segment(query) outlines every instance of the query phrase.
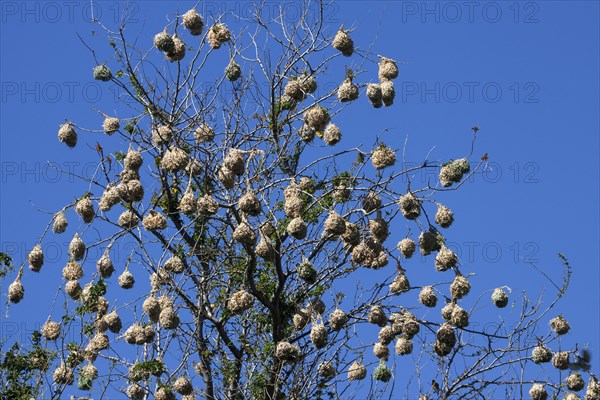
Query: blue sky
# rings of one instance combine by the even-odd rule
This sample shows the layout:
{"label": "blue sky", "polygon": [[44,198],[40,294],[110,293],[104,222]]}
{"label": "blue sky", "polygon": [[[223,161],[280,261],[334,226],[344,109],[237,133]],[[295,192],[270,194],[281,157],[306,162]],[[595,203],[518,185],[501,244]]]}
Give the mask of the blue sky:
{"label": "blue sky", "polygon": [[[407,160],[419,164],[432,149],[430,160],[444,161],[468,154],[472,126],[480,125],[474,160],[487,152],[490,158],[489,170],[458,191],[439,198],[455,212],[456,221],[448,236],[469,272],[474,272],[473,286],[481,291],[507,284],[515,294],[533,286],[538,292],[546,286],[537,272],[518,258],[523,256],[560,281],[560,263],[555,253],[564,252],[573,267],[572,285],[555,312],[562,312],[573,327],[568,343],[590,343],[594,355],[593,368],[597,373],[600,365],[599,152],[599,2],[589,1],[476,2],[469,6],[462,2],[380,1],[343,1],[327,8],[325,17],[332,30],[343,24],[354,29],[353,40],[365,48],[377,36],[372,50],[401,62],[394,107],[375,113],[364,104],[340,116],[337,122],[344,130],[343,147],[370,143],[369,136],[388,128],[383,141],[400,149],[408,137]],[[58,174],[46,164],[47,160],[84,173],[95,158],[94,144],[105,139],[82,133],[77,150],[70,150],[56,140],[57,127],[67,118],[88,126],[98,126],[101,120],[95,110],[126,112],[106,85],[92,81],[93,60],[75,33],[98,45],[103,42],[89,31],[96,29],[89,21],[89,2],[1,2],[0,134],[0,241],[2,251],[9,252],[16,263],[21,263],[50,217],[36,209],[53,211],[74,198],[73,193],[86,191],[83,183]],[[0,334],[29,331],[47,316],[46,302],[38,302],[54,294],[59,280],[59,266],[42,278],[25,271],[26,299],[1,317]],[[149,46],[152,37],[177,8],[184,12],[193,2],[135,1],[132,31],[140,34],[140,41]],[[93,2],[102,19],[112,26],[122,5],[114,1]],[[206,18],[213,9],[244,13],[243,2],[205,2]],[[431,259],[408,262],[406,269],[433,268]],[[428,177],[416,176],[422,184]],[[422,278],[415,272],[415,283]]]}

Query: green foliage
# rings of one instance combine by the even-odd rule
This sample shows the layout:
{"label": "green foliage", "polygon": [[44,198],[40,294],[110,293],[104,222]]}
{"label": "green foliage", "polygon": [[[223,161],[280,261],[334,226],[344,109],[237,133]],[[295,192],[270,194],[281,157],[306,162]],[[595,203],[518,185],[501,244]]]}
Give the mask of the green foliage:
{"label": "green foliage", "polygon": [[33,375],[33,371],[31,368],[28,355],[23,353],[19,344],[16,342],[4,356],[0,368],[0,376],[2,382],[0,388],[0,398],[5,399],[24,400],[28,400],[35,397],[35,388],[28,382]]}
{"label": "green foliage", "polygon": [[0,278],[1,278],[5,276],[13,270],[12,258],[7,254],[3,252],[0,252]]}
{"label": "green foliage", "polygon": [[105,295],[107,290],[106,285],[103,279],[99,279],[97,283],[91,286],[89,293],[84,300],[82,299],[81,305],[75,308],[75,312],[79,315],[83,316],[83,315],[97,311],[98,298]]}

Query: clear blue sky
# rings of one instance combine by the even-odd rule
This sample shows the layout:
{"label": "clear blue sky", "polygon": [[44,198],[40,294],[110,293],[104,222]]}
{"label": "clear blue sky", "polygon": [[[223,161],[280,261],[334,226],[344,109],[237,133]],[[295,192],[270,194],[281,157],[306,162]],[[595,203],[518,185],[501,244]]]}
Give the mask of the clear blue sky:
{"label": "clear blue sky", "polygon": [[[354,29],[354,42],[365,48],[378,35],[372,50],[401,62],[395,106],[373,114],[367,106],[341,115],[337,123],[345,129],[341,147],[371,142],[365,138],[389,127],[385,142],[400,149],[408,136],[407,159],[419,163],[435,145],[430,159],[444,161],[464,155],[469,149],[471,126],[481,125],[474,159],[488,151],[492,169],[460,190],[439,199],[453,209],[457,220],[447,236],[462,256],[465,272],[475,272],[474,289],[483,291],[506,283],[516,294],[531,286],[543,289],[540,275],[518,259],[517,255],[533,260],[541,270],[560,279],[560,263],[555,253],[564,252],[574,268],[572,284],[557,311],[563,313],[573,328],[568,343],[590,343],[594,353],[593,370],[600,370],[599,149],[599,2],[591,1],[476,2],[470,7],[463,2],[379,1],[342,1],[327,9],[326,20],[334,29],[343,24]],[[1,250],[10,253],[16,263],[21,263],[49,218],[35,209],[56,210],[86,190],[84,185],[47,167],[47,160],[85,174],[90,159],[95,160],[95,142],[105,143],[108,138],[81,133],[78,148],[72,151],[56,140],[57,127],[67,118],[93,128],[102,122],[95,109],[124,116],[126,109],[117,103],[109,86],[92,81],[93,59],[77,37],[76,32],[97,45],[102,42],[89,34],[97,28],[89,21],[90,2],[6,2],[1,2],[0,121],[0,236]],[[9,310],[10,320],[0,315],[0,336],[30,330],[47,316],[48,304],[40,301],[54,295],[69,238],[61,237],[62,252],[46,265],[43,277],[25,271],[26,300]],[[193,2],[136,1],[132,31],[141,33],[140,41],[145,47],[177,8],[183,13]],[[96,11],[112,27],[122,4],[115,1],[94,2]],[[229,1],[207,2],[205,17],[216,9],[245,13],[244,3]],[[408,262],[409,271],[432,267],[433,259]],[[367,75],[375,76],[374,65]]]}

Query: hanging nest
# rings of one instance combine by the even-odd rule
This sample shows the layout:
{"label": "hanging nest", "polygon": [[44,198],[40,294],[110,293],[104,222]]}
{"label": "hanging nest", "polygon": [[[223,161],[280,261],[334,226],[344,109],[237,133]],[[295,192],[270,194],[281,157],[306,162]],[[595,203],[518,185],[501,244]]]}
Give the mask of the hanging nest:
{"label": "hanging nest", "polygon": [[565,351],[563,352],[558,352],[554,353],[554,355],[552,359],[552,363],[555,368],[562,370],[568,369],[569,367],[569,353]]}
{"label": "hanging nest", "polygon": [[548,396],[548,394],[543,384],[536,383],[531,386],[531,387],[529,391],[529,395],[532,400],[546,400]]}
{"label": "hanging nest", "polygon": [[119,316],[116,311],[112,311],[104,316],[102,319],[106,324],[111,333],[119,333],[122,327],[122,322]]}
{"label": "hanging nest", "polygon": [[451,325],[447,323],[443,323],[440,327],[436,333],[436,340],[440,343],[451,348],[456,344],[456,336],[454,330]]}
{"label": "hanging nest", "polygon": [[166,58],[171,62],[176,62],[181,60],[185,57],[186,51],[186,46],[184,42],[175,34],[172,39],[174,44],[173,50],[165,53]]}
{"label": "hanging nest", "polygon": [[386,221],[379,215],[378,217],[369,221],[369,230],[372,237],[378,241],[382,243],[386,240],[389,234],[389,225],[387,221]]}
{"label": "hanging nest", "polygon": [[357,245],[360,241],[360,237],[359,226],[354,223],[346,222],[345,229],[344,233],[340,236],[345,245],[349,246],[353,246]]}
{"label": "hanging nest", "polygon": [[435,344],[434,345],[434,351],[438,356],[443,357],[448,355],[452,351],[452,347],[440,342],[436,340]]}
{"label": "hanging nest", "polygon": [[152,342],[154,340],[155,332],[151,325],[142,326],[136,322],[125,331],[124,335],[125,341],[129,344],[135,344],[140,345]]}
{"label": "hanging nest", "polygon": [[85,223],[90,223],[94,219],[95,215],[94,207],[89,198],[89,196],[85,196],[77,201],[75,209],[76,211],[82,218]]}
{"label": "hanging nest", "polygon": [[[122,183],[126,183],[133,180],[138,180],[139,182],[140,177],[139,172],[135,170],[123,169],[119,175],[119,177]],[[120,189],[123,187],[119,188]]]}
{"label": "hanging nest", "polygon": [[564,397],[563,400],[580,400],[580,397],[575,393],[571,392],[567,392]]}
{"label": "hanging nest", "polygon": [[380,209],[382,203],[382,199],[381,198],[377,193],[373,192],[369,192],[365,197],[363,200],[362,204],[362,208],[366,213],[370,213],[376,211]]}
{"label": "hanging nest", "polygon": [[335,36],[332,43],[333,48],[341,52],[344,56],[348,57],[352,55],[354,51],[354,44],[352,38],[347,34],[351,31],[347,30],[343,30],[343,27],[338,30]]}
{"label": "hanging nest", "polygon": [[276,256],[276,250],[275,246],[272,241],[263,235],[262,235],[255,249],[255,254],[260,257],[267,261],[271,261],[275,260]]}
{"label": "hanging nest", "polygon": [[254,301],[254,297],[249,293],[245,290],[241,289],[243,290],[238,291],[232,295],[227,304],[227,308],[234,314],[240,314],[252,308]]}
{"label": "hanging nest", "polygon": [[286,228],[286,232],[291,236],[299,240],[301,240],[305,238],[307,234],[307,226],[301,217],[296,217],[291,220],[288,224]]}
{"label": "hanging nest", "polygon": [[235,229],[232,236],[234,240],[242,244],[250,246],[255,246],[257,238],[256,234],[248,224],[247,222],[243,221]]}
{"label": "hanging nest", "polygon": [[461,275],[456,275],[451,285],[450,284],[450,289],[451,295],[453,299],[460,299],[468,294],[470,290],[471,286],[467,278]]}
{"label": "hanging nest", "polygon": [[431,308],[436,306],[437,302],[437,296],[432,286],[427,286],[423,287],[419,294],[419,302],[427,307]]}
{"label": "hanging nest", "polygon": [[580,373],[576,372],[571,372],[571,374],[567,377],[565,382],[568,389],[571,390],[575,391],[579,391],[583,389],[585,385],[585,383]]}
{"label": "hanging nest", "polygon": [[160,146],[164,144],[168,144],[173,138],[173,133],[172,129],[168,126],[164,125],[160,125],[154,129],[153,128],[152,135],[152,141],[156,146]]}
{"label": "hanging nest", "polygon": [[445,246],[443,244],[435,259],[435,266],[437,271],[445,271],[451,268],[455,267],[458,261],[458,258],[455,253],[450,250]]}
{"label": "hanging nest", "polygon": [[416,249],[416,245],[414,241],[410,238],[404,238],[397,244],[397,248],[399,249],[402,254],[403,257],[407,259],[411,258],[414,253]]}
{"label": "hanging nest", "polygon": [[349,368],[348,373],[348,380],[350,381],[357,380],[361,380],[365,378],[367,374],[367,370],[365,366],[356,360]]}
{"label": "hanging nest", "polygon": [[231,148],[225,157],[223,161],[223,166],[234,173],[234,174],[239,176],[243,174],[245,170],[245,166],[244,162],[243,153],[240,149]]}
{"label": "hanging nest", "polygon": [[179,211],[187,215],[193,214],[197,209],[197,200],[192,190],[188,188],[184,194],[181,198],[178,207]]}
{"label": "hanging nest", "polygon": [[86,366],[82,367],[79,373],[78,389],[83,390],[92,390],[92,383],[98,376],[98,371],[96,367],[92,364],[87,364]]}
{"label": "hanging nest", "polygon": [[58,234],[63,233],[66,229],[68,225],[68,222],[64,213],[64,212],[61,211],[54,215],[53,229],[53,232]]}
{"label": "hanging nest", "polygon": [[324,232],[328,235],[338,236],[344,233],[346,229],[346,222],[343,217],[341,217],[336,211],[331,211],[328,216],[324,222]]}
{"label": "hanging nest", "polygon": [[58,133],[58,138],[60,142],[64,142],[68,147],[72,148],[76,146],[77,142],[77,134],[71,123],[65,123],[60,126]]}
{"label": "hanging nest", "polygon": [[139,170],[143,163],[143,159],[140,153],[139,152],[132,149],[129,149],[124,159],[124,165],[125,169],[137,171]]}
{"label": "hanging nest", "polygon": [[188,162],[185,168],[184,169],[185,174],[191,177],[193,177],[197,176],[201,174],[203,170],[203,167],[199,160],[190,157]]}
{"label": "hanging nest", "polygon": [[406,316],[402,325],[402,335],[408,339],[410,339],[420,332],[420,325],[416,319],[412,314],[408,314],[407,318]]}
{"label": "hanging nest", "polygon": [[371,267],[374,261],[377,257],[377,255],[365,242],[361,242],[354,247],[351,254],[352,258],[352,261],[360,265],[367,267]]}
{"label": "hanging nest", "polygon": [[184,395],[188,395],[193,393],[193,388],[192,384],[186,377],[182,376],[181,376],[174,382],[173,386],[173,390],[178,393]]}
{"label": "hanging nest", "polygon": [[375,305],[377,306],[372,306],[368,315],[368,322],[383,327],[387,325],[388,319],[383,309],[380,305]]}
{"label": "hanging nest", "polygon": [[380,143],[376,150],[372,152],[371,160],[374,167],[378,170],[380,170],[394,165],[396,161],[396,156],[393,150],[388,147],[384,144]]}
{"label": "hanging nest", "polygon": [[180,321],[179,317],[175,311],[172,307],[168,307],[161,309],[159,316],[159,322],[161,326],[165,329],[170,330],[176,329],[179,325]]}
{"label": "hanging nest", "polygon": [[373,260],[370,265],[371,268],[375,269],[379,269],[384,267],[388,264],[389,260],[387,253],[384,251],[380,251],[376,257]]}
{"label": "hanging nest", "polygon": [[338,100],[341,102],[346,102],[353,101],[357,99],[359,95],[359,90],[357,86],[353,83],[351,78],[346,78],[338,88],[337,93]]}
{"label": "hanging nest", "polygon": [[395,349],[396,354],[401,355],[407,355],[412,353],[413,349],[413,345],[412,340],[408,339],[404,337],[399,337],[394,347]]}
{"label": "hanging nest", "polygon": [[432,229],[427,232],[421,232],[419,239],[419,243],[420,251],[423,256],[428,255],[432,252],[441,250],[443,243],[443,237],[436,231]]}
{"label": "hanging nest", "polygon": [[120,191],[113,185],[109,184],[104,191],[99,203],[99,209],[104,212],[108,211],[115,205],[119,203],[120,199]]}
{"label": "hanging nest", "polygon": [[189,9],[182,17],[182,23],[185,28],[189,30],[190,34],[194,36],[198,36],[202,34],[204,26],[203,18],[197,13],[195,9]]}
{"label": "hanging nest", "polygon": [[395,90],[394,85],[392,81],[385,81],[380,84],[381,92],[382,97],[381,98],[383,103],[386,107],[392,105],[395,97]]}
{"label": "hanging nest", "polygon": [[60,385],[71,385],[74,381],[74,374],[72,370],[66,364],[62,364],[54,370],[53,375],[53,381]]}
{"label": "hanging nest", "polygon": [[367,87],[366,94],[370,102],[374,108],[381,108],[383,105],[382,92],[381,85],[377,84],[373,84],[371,83],[367,85]]}
{"label": "hanging nest", "polygon": [[288,81],[284,88],[284,95],[297,102],[305,99],[306,95],[303,89],[300,81],[296,79],[293,79]]}
{"label": "hanging nest", "polygon": [[305,308],[300,308],[294,315],[292,319],[293,324],[296,330],[300,331],[300,330],[304,329],[310,320],[310,310],[309,310]]}
{"label": "hanging nest", "polygon": [[331,329],[335,331],[339,331],[340,330],[345,326],[348,321],[348,317],[344,311],[338,308],[336,308],[330,315],[329,320]]}
{"label": "hanging nest", "polygon": [[318,376],[319,376],[327,380],[331,379],[336,376],[337,373],[335,368],[332,362],[328,361],[324,361],[326,362],[321,362],[318,367],[317,372]]}
{"label": "hanging nest", "polygon": [[469,324],[469,316],[467,312],[459,306],[455,305],[453,308],[450,320],[450,323],[455,326],[459,328],[463,328],[468,326]]}
{"label": "hanging nest", "polygon": [[446,187],[450,186],[454,183],[457,183],[461,181],[464,174],[470,172],[470,166],[468,161],[465,157],[461,159],[455,160],[448,163],[444,164],[440,170],[439,179],[442,186]]}
{"label": "hanging nest", "polygon": [[172,147],[166,151],[162,157],[161,161],[160,166],[163,170],[171,172],[176,172],[182,170],[186,167],[189,160],[188,154],[182,149],[177,147]]}
{"label": "hanging nest", "polygon": [[315,134],[316,133],[315,129],[304,123],[298,131],[298,135],[300,136],[301,140],[307,143],[311,142],[314,140]]}
{"label": "hanging nest", "polygon": [[197,206],[198,213],[202,215],[209,216],[213,215],[217,213],[219,208],[219,204],[217,202],[213,197],[208,194],[203,195],[198,201]]}
{"label": "hanging nest", "polygon": [[83,270],[80,264],[74,261],[69,261],[65,267],[64,267],[62,272],[64,280],[76,280],[80,279],[83,275]]}
{"label": "hanging nest", "polygon": [[207,35],[207,40],[209,44],[212,49],[219,49],[223,43],[228,42],[231,38],[231,33],[227,27],[223,24],[217,23],[210,28]]}
{"label": "hanging nest", "polygon": [[121,228],[128,229],[132,229],[136,227],[139,222],[139,219],[137,215],[131,210],[127,210],[120,214],[120,215],[118,219],[118,224]]}
{"label": "hanging nest", "polygon": [[149,231],[155,231],[165,229],[167,226],[167,222],[165,217],[161,213],[154,210],[149,210],[149,214],[143,218],[142,224],[145,229]]}
{"label": "hanging nest", "polygon": [[86,246],[77,233],[76,232],[73,238],[69,245],[68,251],[70,256],[76,261],[80,260],[85,256]]}
{"label": "hanging nest", "polygon": [[90,343],[90,348],[97,352],[101,351],[99,350],[104,350],[109,348],[109,339],[107,335],[105,333],[101,332],[97,332],[91,340]]}
{"label": "hanging nest", "polygon": [[558,316],[550,320],[550,326],[553,331],[559,335],[563,335],[567,333],[570,329],[570,325],[568,323],[561,314]]}
{"label": "hanging nest", "polygon": [[398,77],[398,68],[395,61],[391,59],[384,57],[380,57],[378,75],[380,82],[384,82],[389,81]]}
{"label": "hanging nest", "polygon": [[29,267],[32,271],[36,272],[40,271],[44,261],[44,255],[42,250],[41,245],[37,244],[39,245],[34,246],[32,250],[29,252],[28,257]]}
{"label": "hanging nest", "polygon": [[391,343],[395,337],[395,334],[392,328],[392,327],[386,325],[386,326],[382,327],[382,328],[378,334],[378,338],[381,343],[385,345],[387,345]]}
{"label": "hanging nest", "polygon": [[105,65],[104,64],[94,67],[93,72],[93,76],[95,80],[98,80],[104,82],[110,81],[112,78],[112,74],[111,70]]}
{"label": "hanging nest", "polygon": [[118,283],[121,288],[126,289],[131,289],[134,285],[135,282],[134,277],[127,269],[118,277]]}
{"label": "hanging nest", "polygon": [[501,288],[496,288],[493,292],[491,296],[491,298],[495,305],[499,308],[504,308],[508,303],[509,298],[506,292]]}
{"label": "hanging nest", "polygon": [[311,128],[317,132],[322,132],[330,121],[331,118],[328,111],[324,108],[320,106],[313,106],[307,110],[304,114],[304,122]]}
{"label": "hanging nest", "polygon": [[285,196],[284,211],[288,217],[293,218],[300,217],[305,206],[305,204],[302,196],[293,194],[291,195]]}
{"label": "hanging nest", "polygon": [[454,220],[453,213],[449,208],[442,205],[438,203],[438,208],[435,217],[435,222],[443,228],[447,228],[451,226]]}
{"label": "hanging nest", "polygon": [[17,304],[23,299],[25,290],[19,275],[8,287],[8,298],[11,303]]}
{"label": "hanging nest", "polygon": [[41,335],[46,339],[50,341],[53,341],[57,339],[60,335],[60,324],[57,322],[52,321],[48,320],[41,328],[40,331]]}
{"label": "hanging nest", "polygon": [[166,29],[164,31],[159,33],[154,36],[154,46],[158,49],[166,53],[172,52],[175,48],[175,44],[173,38],[169,34]]}
{"label": "hanging nest", "polygon": [[585,400],[596,400],[600,398],[600,381],[594,376],[590,376],[588,383],[588,386],[585,395]]}
{"label": "hanging nest", "polygon": [[65,291],[70,298],[75,300],[79,299],[82,289],[78,281],[74,280],[75,281],[68,281],[65,285]]}
{"label": "hanging nest", "polygon": [[133,179],[126,182],[127,183],[122,183],[117,187],[122,199],[127,202],[132,202],[141,201],[144,196],[144,189],[140,181],[136,179]]}
{"label": "hanging nest", "polygon": [[306,309],[311,313],[309,314],[315,313],[319,315],[321,315],[325,312],[326,308],[326,305],[319,296],[308,302]]}
{"label": "hanging nest", "polygon": [[299,264],[296,269],[299,278],[310,284],[316,283],[317,277],[317,272],[313,265],[307,260],[305,260]]}
{"label": "hanging nest", "polygon": [[384,382],[388,382],[391,378],[391,372],[387,366],[385,365],[383,361],[381,361],[379,365],[375,368],[373,375],[373,379],[379,381]]}
{"label": "hanging nest", "polygon": [[239,79],[241,75],[241,68],[239,64],[232,58],[229,63],[225,69],[225,76],[229,81],[233,82]]}
{"label": "hanging nest", "polygon": [[551,350],[546,347],[541,343],[537,345],[539,346],[534,347],[531,354],[531,357],[534,363],[539,364],[549,362],[552,360],[552,356],[553,354]]}
{"label": "hanging nest", "polygon": [[307,94],[311,94],[315,92],[317,89],[317,82],[314,76],[309,74],[305,72],[304,72],[299,76],[298,80],[301,86],[302,91]]}
{"label": "hanging nest", "polygon": [[215,136],[215,132],[214,132],[213,128],[206,124],[201,124],[194,132],[194,136],[195,140],[199,143],[203,143],[213,141]]}
{"label": "hanging nest", "polygon": [[260,201],[256,195],[251,191],[249,191],[238,199],[238,206],[241,211],[246,214],[252,216],[257,216],[261,213],[262,209]]}
{"label": "hanging nest", "polygon": [[401,272],[395,278],[390,285],[390,292],[395,295],[401,294],[406,292],[410,290],[410,284],[405,274]]}
{"label": "hanging nest", "polygon": [[326,127],[323,133],[323,139],[326,144],[330,146],[332,146],[340,142],[342,137],[341,131],[339,127],[337,127],[337,125],[331,123],[326,126]]}
{"label": "hanging nest", "polygon": [[379,342],[376,342],[373,348],[373,353],[378,359],[387,361],[389,357],[389,349],[387,345]]}
{"label": "hanging nest", "polygon": [[420,215],[421,211],[421,202],[412,192],[408,192],[407,194],[400,196],[398,203],[402,213],[405,218],[409,220],[414,220]]}
{"label": "hanging nest", "polygon": [[143,301],[142,307],[143,311],[147,314],[150,321],[153,322],[158,322],[161,309],[160,304],[156,297],[150,296]]}
{"label": "hanging nest", "polygon": [[291,344],[285,341],[282,341],[277,344],[275,353],[276,357],[285,362],[290,363],[295,363],[300,356],[300,350],[298,347]]}
{"label": "hanging nest", "polygon": [[174,256],[167,260],[164,265],[164,268],[166,271],[178,274],[183,272],[184,270],[184,264],[180,257],[176,256]]}
{"label": "hanging nest", "polygon": [[310,333],[310,339],[316,349],[320,349],[324,348],[327,344],[328,340],[328,336],[327,331],[324,325],[320,323],[316,323],[312,325]]}
{"label": "hanging nest", "polygon": [[106,134],[111,135],[119,130],[120,126],[120,122],[118,118],[110,117],[106,116],[103,122],[103,129]]}

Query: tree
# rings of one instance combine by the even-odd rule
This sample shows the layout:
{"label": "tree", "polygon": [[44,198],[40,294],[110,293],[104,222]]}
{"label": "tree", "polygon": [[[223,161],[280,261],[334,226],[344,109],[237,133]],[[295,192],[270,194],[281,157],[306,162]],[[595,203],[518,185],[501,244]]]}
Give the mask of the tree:
{"label": "tree", "polygon": [[[308,2],[298,21],[268,17],[259,3],[252,19],[235,35],[218,17],[205,26],[205,19],[192,9],[158,30],[151,48],[139,48],[126,34],[127,19],[116,32],[98,24],[107,37],[109,50],[89,48],[95,64],[94,79],[116,86],[131,115],[125,119],[103,114],[102,131],[115,139],[115,150],[97,146],[98,173],[88,180],[89,190],[56,212],[8,288],[8,298],[15,304],[24,298],[23,273],[43,272],[43,243],[49,235],[65,234],[71,220],[83,221],[71,237],[64,269],[63,308],[52,313],[28,347],[12,346],[2,357],[3,396],[8,398],[57,397],[91,391],[95,395],[166,399],[180,393],[186,398],[331,398],[380,397],[402,386],[410,398],[519,397],[528,392],[533,399],[584,389],[583,377],[574,371],[566,380],[536,374],[534,364],[551,362],[558,370],[587,370],[590,357],[585,349],[560,349],[560,337],[569,331],[568,321],[551,313],[568,286],[572,268],[563,255],[564,281],[545,275],[556,291],[551,302],[512,297],[503,283],[482,293],[472,294],[469,272],[445,243],[455,216],[440,200],[461,188],[466,180],[486,167],[487,157],[475,153],[479,128],[475,126],[464,154],[442,163],[427,159],[413,168],[397,160],[400,151],[385,144],[383,131],[369,148],[343,148],[342,127],[334,122],[366,96],[376,115],[393,107],[397,62],[354,44],[349,29],[323,26],[323,4],[317,4],[317,14]],[[430,258],[438,277],[428,285],[411,286],[410,260],[416,251]],[[510,304],[520,310],[518,318],[490,326],[478,307],[485,302],[502,309]],[[59,129],[57,139],[74,148],[82,131],[98,132],[67,120]],[[411,380],[392,367],[394,357],[417,355],[417,374]],[[433,170],[439,178],[420,187],[412,178],[420,170]],[[132,253],[121,263],[112,262],[111,251],[127,242]],[[338,69],[336,87],[322,89],[322,75]],[[409,226],[397,246],[389,238],[402,220]],[[372,271],[373,283],[357,286],[356,274],[365,270]],[[359,391],[355,381],[373,376],[370,392]],[[590,374],[587,398],[598,397],[598,383]],[[222,61],[224,52],[228,59],[216,77],[208,66]],[[103,256],[90,260],[90,249],[101,248]],[[535,335],[551,319],[551,327]]]}

